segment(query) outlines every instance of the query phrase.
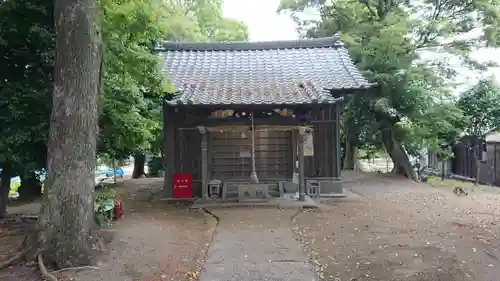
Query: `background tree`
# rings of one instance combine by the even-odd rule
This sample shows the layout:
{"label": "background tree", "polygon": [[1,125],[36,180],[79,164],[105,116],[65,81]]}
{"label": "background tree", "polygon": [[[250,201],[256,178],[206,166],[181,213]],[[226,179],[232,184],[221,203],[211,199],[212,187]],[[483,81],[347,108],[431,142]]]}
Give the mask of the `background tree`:
{"label": "background tree", "polygon": [[464,132],[468,135],[482,138],[486,133],[500,128],[500,108],[499,104],[500,100],[500,87],[496,86],[492,78],[487,78],[479,81],[475,86],[463,93],[461,95],[457,103],[458,107],[462,110],[469,121],[469,125]]}
{"label": "background tree", "polygon": [[[319,1],[284,0],[279,10],[290,12],[299,25],[299,30],[303,37],[315,37],[330,36],[334,33],[340,31],[343,41],[349,46],[349,51],[356,64],[362,69],[369,80],[379,84],[380,88],[369,96],[353,95],[347,99],[344,116],[346,129],[346,142],[355,147],[363,143],[371,143],[376,147],[376,142],[381,142],[394,163],[394,171],[415,179],[408,154],[416,154],[421,141],[408,137],[422,132],[415,129],[416,124],[445,122],[448,128],[452,126],[453,114],[449,115],[445,112],[440,115],[430,114],[436,107],[443,106],[449,100],[450,88],[445,79],[455,74],[452,68],[440,61],[424,61],[422,55],[424,51],[440,51],[460,57],[469,66],[484,69],[485,65],[480,65],[470,59],[470,52],[473,46],[480,44],[492,46],[496,44],[496,36],[491,36],[499,21],[499,7],[490,1],[484,0],[458,1],[421,1],[417,2],[399,1],[388,2],[383,0],[354,2],[349,0]],[[483,28],[484,34],[478,38],[462,40],[457,35],[466,33],[477,28]],[[315,8],[319,13],[319,20],[303,20],[303,13],[309,8]],[[427,142],[434,142],[439,135],[435,129],[426,132]],[[356,136],[374,136],[380,136],[375,139],[356,140]],[[354,153],[347,154],[346,163],[353,166],[349,159]]]}
{"label": "background tree", "polygon": [[[150,145],[160,127],[160,120],[155,118],[151,111],[161,105],[160,97],[163,91],[163,77],[157,56],[154,52],[155,43],[160,41],[164,38],[167,24],[167,11],[165,5],[159,0],[139,1],[132,0],[124,1],[108,0],[101,3],[104,11],[103,38],[106,47],[105,56],[104,94],[102,101],[102,112],[100,116],[100,132],[99,153],[104,153],[113,158],[121,160],[135,154],[138,160],[150,149]],[[144,165],[138,165],[139,170],[135,169],[133,176],[137,177],[144,173]]]}
{"label": "background tree", "polygon": [[53,1],[20,0],[18,1],[5,1],[0,6],[0,72],[0,169],[3,169],[1,184],[0,217],[5,215],[6,205],[9,190],[10,178],[20,174],[22,183],[19,189],[20,199],[24,199],[40,193],[40,185],[36,181],[33,171],[45,167],[46,161],[46,146],[51,105],[51,99],[54,40],[53,39]]}

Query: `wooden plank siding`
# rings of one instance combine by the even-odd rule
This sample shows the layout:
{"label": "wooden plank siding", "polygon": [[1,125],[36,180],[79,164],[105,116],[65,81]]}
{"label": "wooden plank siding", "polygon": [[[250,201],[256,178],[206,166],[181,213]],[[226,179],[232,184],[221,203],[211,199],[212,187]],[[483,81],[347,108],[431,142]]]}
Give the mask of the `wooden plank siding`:
{"label": "wooden plank siding", "polygon": [[[244,133],[243,138],[241,132],[209,132],[209,149],[210,153],[209,178],[211,179],[215,178],[223,181],[239,179],[248,179],[252,171],[251,152],[251,132],[249,131]],[[256,171],[259,178],[292,178],[293,174],[293,165],[292,132],[282,131],[256,131],[255,141]]]}
{"label": "wooden plank siding", "polygon": [[329,106],[331,107],[317,108],[311,112],[311,118],[313,126],[313,134],[314,156],[309,156],[305,157],[305,177],[326,177],[331,178],[341,176],[336,174],[336,166],[337,162],[335,158],[340,156],[336,150],[336,141],[335,134],[336,126],[335,122],[337,117],[335,106]]}
{"label": "wooden plank siding", "polygon": [[[191,124],[192,119],[195,111],[191,112],[191,118],[186,108],[176,108],[164,106],[164,120],[165,192],[169,198],[172,193],[172,182],[171,177],[173,172],[184,172],[193,174],[193,196],[202,197],[202,173],[201,144],[202,136],[196,126],[203,124]],[[250,154],[251,154],[251,131],[245,131],[245,135],[242,139],[242,132],[221,132],[208,130],[207,135],[208,139],[207,162],[207,180],[218,179],[222,181],[248,181],[252,170]],[[313,128],[313,135],[314,155],[305,157],[304,169],[306,178],[336,178],[340,176],[338,168],[340,153],[338,143],[339,112],[337,114],[335,105],[322,105],[321,107],[311,108],[309,115],[311,123],[307,124]],[[297,159],[297,140],[298,134],[297,130],[260,131],[256,129],[256,168],[259,180],[275,182],[292,179]],[[270,118],[268,125],[275,125]]]}
{"label": "wooden plank siding", "polygon": [[[454,158],[451,160],[452,164],[452,173],[464,177],[474,179],[477,177],[477,172],[476,157],[481,154],[479,142],[481,141],[473,137],[465,137],[453,148]],[[486,159],[480,162],[479,177],[479,182],[482,184],[487,184],[500,186],[500,143],[486,143]]]}
{"label": "wooden plank siding", "polygon": [[481,163],[480,174],[479,180],[481,183],[494,185],[496,186],[500,186],[500,143],[487,143],[487,150],[486,157],[485,161]]}

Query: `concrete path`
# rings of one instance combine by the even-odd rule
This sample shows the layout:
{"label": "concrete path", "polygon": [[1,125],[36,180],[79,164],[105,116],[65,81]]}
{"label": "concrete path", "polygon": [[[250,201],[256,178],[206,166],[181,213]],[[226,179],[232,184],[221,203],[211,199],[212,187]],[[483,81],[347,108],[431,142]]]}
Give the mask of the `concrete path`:
{"label": "concrete path", "polygon": [[316,281],[312,266],[308,263],[308,259],[293,236],[291,218],[296,211],[292,210],[281,210],[274,208],[229,208],[209,210],[220,219],[213,242],[210,246],[204,266],[200,276],[200,281]]}

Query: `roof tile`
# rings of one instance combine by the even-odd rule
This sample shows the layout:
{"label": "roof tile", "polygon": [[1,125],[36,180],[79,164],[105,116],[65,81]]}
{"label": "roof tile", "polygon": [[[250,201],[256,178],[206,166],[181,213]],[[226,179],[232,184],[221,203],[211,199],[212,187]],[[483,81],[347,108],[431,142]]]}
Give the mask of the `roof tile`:
{"label": "roof tile", "polygon": [[292,41],[260,42],[201,43],[166,43],[160,54],[164,62],[164,72],[178,92],[175,98],[168,103],[175,104],[219,105],[230,104],[278,104],[283,105],[317,103],[333,103],[338,99],[331,96],[330,90],[355,89],[367,88],[371,86],[353,64],[342,42],[337,36],[327,38]]}

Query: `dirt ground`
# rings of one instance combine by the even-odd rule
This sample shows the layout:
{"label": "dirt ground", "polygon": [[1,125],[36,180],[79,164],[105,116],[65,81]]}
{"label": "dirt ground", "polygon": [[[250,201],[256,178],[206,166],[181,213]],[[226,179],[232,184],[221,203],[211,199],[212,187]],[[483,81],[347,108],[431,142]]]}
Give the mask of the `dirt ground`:
{"label": "dirt ground", "polygon": [[[0,261],[6,260],[16,254],[25,237],[28,232],[28,228],[36,222],[35,220],[26,220],[16,219],[14,220],[0,220]],[[0,280],[5,281],[42,281],[41,277],[37,268],[33,266],[28,266],[24,264],[17,264],[0,271]]]}
{"label": "dirt ground", "polygon": [[452,193],[454,182],[437,186],[409,182],[403,179],[380,176],[372,176],[362,181],[345,184],[346,189],[360,196],[356,199],[334,200],[323,201],[324,206],[322,210],[305,212],[295,217],[295,232],[301,243],[308,251],[317,273],[323,280],[350,281],[378,280],[393,281],[397,280],[414,281],[461,281],[465,280],[484,281],[498,281],[500,274],[500,228],[500,196],[495,188],[477,188],[461,184],[469,192],[469,196],[459,197]]}
{"label": "dirt ground", "polygon": [[[111,281],[149,281],[172,280],[180,281],[195,280],[198,276],[209,245],[212,239],[216,224],[216,220],[202,212],[189,210],[189,204],[181,204],[164,201],[149,202],[152,193],[159,191],[162,184],[162,179],[138,179],[126,181],[123,186],[117,188],[124,205],[125,211],[124,217],[107,229],[103,230],[104,236],[113,238],[106,246],[106,251],[100,255],[95,269],[69,270],[58,274],[61,280],[84,281],[106,280]],[[11,269],[0,271],[0,281],[40,281],[38,269],[34,266],[18,265]],[[16,247],[11,245],[22,243],[23,235],[17,235],[18,242],[6,239],[3,234],[0,240],[0,246],[8,243],[9,247],[0,248],[0,261],[16,251]]]}
{"label": "dirt ground", "polygon": [[[348,281],[382,280],[387,281],[498,281],[500,274],[500,194],[496,188],[481,187],[450,181],[431,181],[432,185],[415,183],[402,179],[371,174],[366,176],[359,176],[357,181],[344,183],[347,193],[353,195],[345,199],[323,200],[321,210],[303,212],[295,217],[293,227],[297,238],[308,254],[318,276],[323,280]],[[164,201],[149,202],[160,189],[162,179],[139,179],[125,182],[123,186],[117,188],[124,202],[125,216],[104,232],[113,237],[105,252],[99,258],[97,269],[73,270],[61,273],[62,280],[87,281],[103,280],[122,281],[197,280],[209,246],[214,238],[216,222],[212,217],[198,211],[189,211],[186,204],[175,204]],[[22,241],[26,230],[21,222],[5,221],[0,224],[0,261],[12,255]],[[37,266],[17,265],[0,272],[0,281],[40,281]],[[452,188],[457,185],[463,186],[470,194],[465,197],[458,197],[452,193]]]}

